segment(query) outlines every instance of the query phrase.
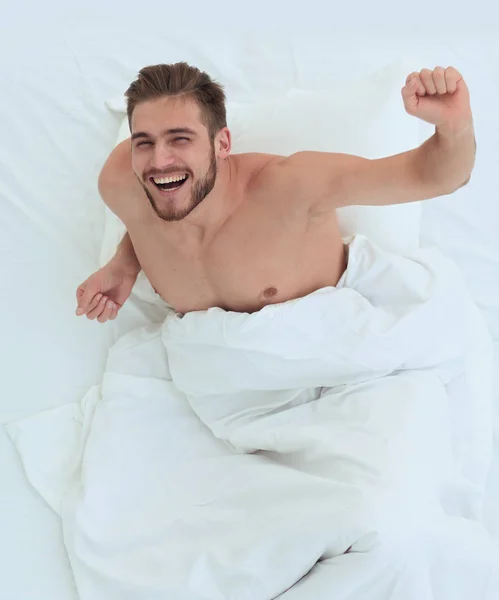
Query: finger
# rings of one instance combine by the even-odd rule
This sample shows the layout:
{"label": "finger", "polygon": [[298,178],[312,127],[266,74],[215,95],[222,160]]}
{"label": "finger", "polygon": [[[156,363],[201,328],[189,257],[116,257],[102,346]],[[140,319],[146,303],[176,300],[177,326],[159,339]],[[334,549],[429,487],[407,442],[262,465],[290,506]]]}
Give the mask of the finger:
{"label": "finger", "polygon": [[406,104],[417,104],[416,92],[415,89],[414,80],[411,80],[402,88],[401,92],[403,97]]}
{"label": "finger", "polygon": [[433,79],[432,72],[428,69],[423,69],[420,73],[420,77],[423,84],[426,90],[429,95],[433,95],[437,93],[437,91]]}
{"label": "finger", "polygon": [[95,296],[94,297],[90,303],[89,307],[87,312],[88,312],[96,308],[100,301],[101,301],[103,297],[104,296],[100,293]]}
{"label": "finger", "polygon": [[445,71],[443,67],[437,66],[433,71],[433,80],[437,93],[441,95],[447,93],[447,90],[445,76]]}
{"label": "finger", "polygon": [[419,99],[422,94],[417,93],[418,88],[418,84],[416,79],[414,78],[407,83],[402,90],[402,95],[404,102],[405,107],[407,112],[412,115],[417,108],[419,103]]}
{"label": "finger", "polygon": [[77,308],[76,315],[83,314],[83,311],[79,312],[78,310],[80,302],[81,299],[84,293],[86,283],[84,283],[79,286],[78,287],[76,291]]}
{"label": "finger", "polygon": [[97,319],[99,322],[103,323],[109,319],[111,315],[113,308],[114,304],[111,300],[107,300],[106,304],[104,309]]}
{"label": "finger", "polygon": [[[103,294],[99,293],[98,292],[91,300],[87,310],[92,310],[97,304],[100,300]],[[85,314],[85,310],[81,307],[79,301],[78,303],[76,313],[77,317],[78,316]],[[83,289],[80,295],[79,293],[80,298],[83,293]]]}
{"label": "finger", "polygon": [[113,301],[110,306],[111,310],[111,312],[109,318],[111,320],[115,319],[121,307],[119,304]]}
{"label": "finger", "polygon": [[445,70],[444,74],[446,82],[446,85],[448,93],[453,94],[456,90],[458,81],[462,79],[462,75],[453,67],[449,67]]}
{"label": "finger", "polygon": [[101,314],[105,307],[107,299],[104,295],[100,301],[95,308],[87,313],[87,317],[91,320],[95,319]]}
{"label": "finger", "polygon": [[413,72],[407,77],[406,81],[406,85],[409,85],[409,89],[411,89],[411,82],[414,89],[418,96],[423,96],[427,93],[421,81],[420,77],[419,72]]}
{"label": "finger", "polygon": [[416,71],[409,74],[406,79],[406,84],[410,82],[413,79],[417,77],[419,77],[419,72],[416,72]]}
{"label": "finger", "polygon": [[91,283],[85,285],[83,293],[79,300],[78,305],[79,310],[77,310],[77,314],[82,314],[87,313],[91,302],[94,297],[99,291],[96,285]]}

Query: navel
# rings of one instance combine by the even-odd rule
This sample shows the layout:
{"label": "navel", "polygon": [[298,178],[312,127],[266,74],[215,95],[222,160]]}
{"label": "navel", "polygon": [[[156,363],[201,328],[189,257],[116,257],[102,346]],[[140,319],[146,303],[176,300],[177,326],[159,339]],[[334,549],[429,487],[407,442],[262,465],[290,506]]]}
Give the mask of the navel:
{"label": "navel", "polygon": [[269,287],[264,290],[263,295],[265,298],[269,298],[274,297],[277,293],[278,292],[277,288],[273,287]]}

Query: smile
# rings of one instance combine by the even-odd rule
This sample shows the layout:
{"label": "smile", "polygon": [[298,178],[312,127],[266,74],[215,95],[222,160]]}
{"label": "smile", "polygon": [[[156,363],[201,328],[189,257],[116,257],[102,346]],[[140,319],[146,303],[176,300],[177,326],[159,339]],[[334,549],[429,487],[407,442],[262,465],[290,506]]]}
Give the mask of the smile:
{"label": "smile", "polygon": [[157,177],[150,177],[151,182],[163,193],[170,193],[176,191],[185,184],[190,175],[184,173],[184,174],[161,178]]}

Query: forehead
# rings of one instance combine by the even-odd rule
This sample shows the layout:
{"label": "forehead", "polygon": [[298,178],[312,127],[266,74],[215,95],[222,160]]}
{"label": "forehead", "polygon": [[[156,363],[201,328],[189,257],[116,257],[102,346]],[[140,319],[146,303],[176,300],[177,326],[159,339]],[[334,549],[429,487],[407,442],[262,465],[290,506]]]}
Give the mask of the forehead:
{"label": "forehead", "polygon": [[132,134],[137,131],[145,131],[153,134],[157,131],[168,128],[181,127],[189,127],[198,131],[205,127],[201,120],[201,111],[199,106],[194,99],[187,97],[167,97],[147,101],[139,103],[135,108],[132,114],[131,125],[131,130]]}

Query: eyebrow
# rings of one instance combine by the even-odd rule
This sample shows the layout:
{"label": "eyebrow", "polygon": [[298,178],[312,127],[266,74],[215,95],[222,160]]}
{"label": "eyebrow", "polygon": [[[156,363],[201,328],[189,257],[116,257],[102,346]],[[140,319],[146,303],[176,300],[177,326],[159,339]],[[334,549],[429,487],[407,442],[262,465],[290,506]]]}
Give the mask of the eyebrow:
{"label": "eyebrow", "polygon": [[[195,131],[187,127],[180,127],[176,128],[168,129],[160,132],[160,136],[164,136],[176,134],[183,133],[189,134],[195,136],[197,135]],[[146,132],[137,132],[131,135],[131,139],[132,141],[138,138],[147,138],[152,137]]]}

